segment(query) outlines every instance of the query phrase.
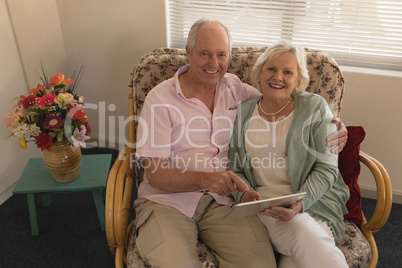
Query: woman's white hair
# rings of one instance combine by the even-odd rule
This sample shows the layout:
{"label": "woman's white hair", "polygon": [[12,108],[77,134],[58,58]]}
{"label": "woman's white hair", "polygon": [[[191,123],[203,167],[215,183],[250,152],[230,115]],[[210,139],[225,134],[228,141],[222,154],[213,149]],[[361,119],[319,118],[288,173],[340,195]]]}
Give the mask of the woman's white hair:
{"label": "woman's white hair", "polygon": [[297,46],[286,40],[281,40],[267,48],[261,56],[257,60],[252,70],[251,75],[252,82],[255,87],[262,93],[261,85],[259,81],[261,72],[264,65],[266,61],[270,61],[274,59],[280,55],[285,52],[291,52],[296,58],[298,65],[298,78],[299,82],[297,87],[293,90],[292,94],[295,94],[299,92],[303,91],[308,87],[309,83],[309,78],[306,59],[306,54],[303,48]]}
{"label": "woman's white hair", "polygon": [[202,18],[198,20],[192,25],[188,34],[187,43],[186,45],[189,50],[189,53],[192,54],[192,51],[195,45],[197,33],[199,28],[205,23],[209,22],[218,24],[223,27],[227,35],[229,43],[229,53],[231,53],[232,43],[231,35],[229,29],[219,21],[214,19],[212,19]]}

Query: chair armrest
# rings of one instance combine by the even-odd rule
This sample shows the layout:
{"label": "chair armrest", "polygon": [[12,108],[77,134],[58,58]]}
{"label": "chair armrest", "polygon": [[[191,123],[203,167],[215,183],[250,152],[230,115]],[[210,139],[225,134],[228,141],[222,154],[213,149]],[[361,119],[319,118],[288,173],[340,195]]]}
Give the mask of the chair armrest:
{"label": "chair armrest", "polygon": [[116,267],[123,267],[123,259],[126,251],[127,233],[127,229],[129,216],[133,213],[132,195],[133,185],[133,171],[129,168],[130,164],[130,149],[126,146],[120,153],[109,174],[106,192],[105,210],[106,234],[109,246],[112,253],[116,255],[115,260]]}
{"label": "chair armrest", "polygon": [[130,77],[129,92],[128,96],[129,100],[129,144],[119,153],[119,157],[115,162],[109,174],[106,191],[105,210],[106,233],[108,244],[112,253],[115,254],[115,267],[120,268],[124,267],[124,260],[126,256],[128,234],[129,236],[129,230],[127,229],[129,217],[134,211],[132,198],[133,194],[133,184],[135,171],[131,161],[132,154],[135,150],[135,123],[133,95],[133,76],[131,73]]}
{"label": "chair armrest", "polygon": [[114,217],[113,219],[114,211],[114,205],[115,185],[117,177],[117,174],[119,170],[125,156],[123,149],[119,154],[111,169],[109,173],[108,178],[106,189],[105,204],[105,216],[106,234],[108,243],[111,251],[115,255],[116,244],[115,240],[114,227]]}
{"label": "chair armrest", "polygon": [[367,221],[363,214],[363,221],[360,227],[369,242],[372,254],[372,259],[369,267],[376,267],[378,260],[378,252],[376,244],[373,235],[376,232],[385,224],[389,216],[391,210],[392,202],[392,187],[390,179],[388,174],[386,170],[380,162],[374,158],[364,152],[360,151],[359,156],[359,160],[369,168],[374,178],[376,183],[377,193],[377,199],[376,206],[372,217]]}
{"label": "chair armrest", "polygon": [[364,152],[360,152],[359,156],[359,160],[363,163],[369,168],[372,173],[376,183],[377,191],[377,201],[375,210],[372,216],[365,225],[365,229],[374,233],[378,231],[386,222],[389,216],[391,210],[392,202],[392,187],[390,179],[388,174],[386,170],[380,162],[374,158]]}

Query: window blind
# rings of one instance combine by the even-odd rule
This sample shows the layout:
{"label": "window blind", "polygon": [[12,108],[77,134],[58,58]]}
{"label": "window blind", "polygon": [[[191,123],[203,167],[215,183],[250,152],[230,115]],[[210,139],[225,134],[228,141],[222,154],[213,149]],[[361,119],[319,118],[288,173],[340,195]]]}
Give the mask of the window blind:
{"label": "window blind", "polygon": [[228,27],[231,32],[234,46],[267,46],[281,39],[287,39],[298,45],[325,51],[335,58],[338,64],[352,66],[402,71],[402,0],[386,0],[382,1],[368,0],[318,0],[314,1],[278,0],[237,0],[218,1],[204,0],[198,1],[176,0],[167,0],[168,26],[168,43],[169,47],[181,48],[185,47],[188,32],[192,24],[199,18],[213,18],[219,20]]}

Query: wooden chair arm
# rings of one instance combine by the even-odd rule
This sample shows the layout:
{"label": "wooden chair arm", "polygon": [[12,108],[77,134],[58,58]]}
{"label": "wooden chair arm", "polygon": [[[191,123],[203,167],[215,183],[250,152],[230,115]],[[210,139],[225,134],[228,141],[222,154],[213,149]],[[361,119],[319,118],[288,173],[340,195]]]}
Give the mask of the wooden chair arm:
{"label": "wooden chair arm", "polygon": [[133,211],[132,199],[133,173],[130,168],[130,149],[127,147],[121,151],[109,174],[108,182],[106,192],[105,218],[106,220],[106,233],[109,246],[112,253],[116,255],[115,262],[116,267],[124,267],[123,260],[125,256],[126,249],[128,220]]}
{"label": "wooden chair arm", "polygon": [[135,150],[135,124],[133,96],[133,85],[132,74],[130,77],[129,92],[128,96],[129,100],[129,144],[120,153],[109,174],[106,192],[105,210],[106,234],[109,246],[112,253],[115,254],[115,266],[118,268],[124,268],[124,261],[127,249],[126,245],[129,233],[127,226],[128,224],[129,217],[134,211],[132,198],[133,194],[134,171],[134,167],[131,161],[133,156],[132,154]]}
{"label": "wooden chair arm", "polygon": [[115,187],[117,176],[117,174],[124,159],[124,149],[123,149],[114,163],[109,173],[108,178],[106,189],[105,206],[105,217],[106,233],[108,244],[112,253],[115,254],[116,244],[114,226],[114,205]]}
{"label": "wooden chair arm", "polygon": [[377,189],[377,201],[375,210],[371,218],[370,218],[365,226],[365,229],[374,233],[378,231],[386,222],[389,216],[391,210],[392,204],[392,187],[390,179],[388,174],[386,170],[380,162],[374,158],[364,152],[360,152],[359,159],[364,164],[369,168],[372,173],[376,183]]}
{"label": "wooden chair arm", "polygon": [[376,183],[377,193],[377,199],[376,206],[372,217],[367,221],[363,214],[363,221],[361,225],[361,229],[368,241],[370,245],[372,255],[372,259],[369,268],[375,268],[377,264],[378,260],[378,252],[376,244],[373,235],[376,232],[384,225],[387,220],[389,216],[392,204],[392,187],[390,179],[388,174],[386,170],[380,162],[374,158],[364,152],[360,151],[359,160],[369,168],[374,178]]}

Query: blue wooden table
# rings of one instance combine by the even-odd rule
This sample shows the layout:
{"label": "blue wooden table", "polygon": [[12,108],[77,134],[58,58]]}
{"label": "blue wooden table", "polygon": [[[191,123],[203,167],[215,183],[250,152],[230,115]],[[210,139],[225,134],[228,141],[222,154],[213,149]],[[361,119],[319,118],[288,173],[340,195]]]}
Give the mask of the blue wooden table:
{"label": "blue wooden table", "polygon": [[75,180],[67,183],[60,183],[55,181],[44,165],[42,158],[31,158],[28,162],[22,174],[13,191],[14,194],[27,194],[28,205],[32,235],[39,235],[39,230],[35,194],[41,194],[44,206],[51,206],[50,193],[65,192],[92,191],[94,201],[102,230],[105,231],[105,209],[102,195],[106,186],[112,155],[110,154],[96,154],[92,155],[83,155],[79,175]]}

